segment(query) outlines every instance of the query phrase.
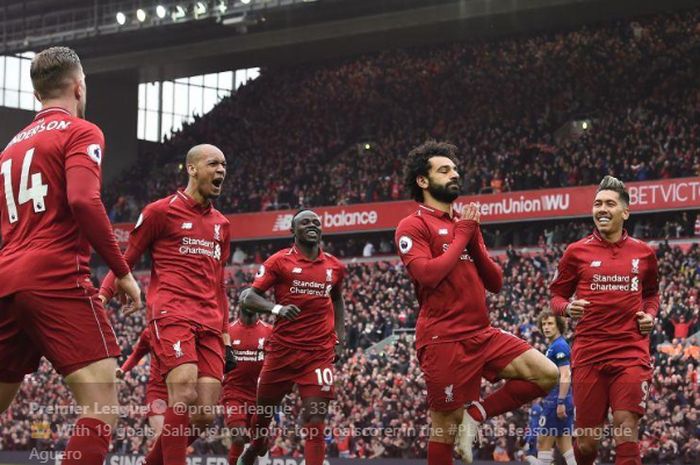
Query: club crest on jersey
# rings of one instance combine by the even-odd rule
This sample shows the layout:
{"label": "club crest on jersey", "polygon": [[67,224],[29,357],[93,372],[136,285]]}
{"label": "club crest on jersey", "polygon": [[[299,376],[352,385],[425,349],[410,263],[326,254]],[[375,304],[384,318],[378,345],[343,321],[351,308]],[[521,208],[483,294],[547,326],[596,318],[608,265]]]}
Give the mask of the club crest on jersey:
{"label": "club crest on jersey", "polygon": [[88,156],[99,166],[101,165],[102,157],[102,150],[99,144],[92,144],[88,146],[87,151]]}
{"label": "club crest on jersey", "polygon": [[214,240],[216,241],[220,241],[221,239],[221,225],[219,224],[215,224],[214,227]]}
{"label": "club crest on jersey", "polygon": [[454,385],[453,384],[446,386],[444,390],[445,396],[445,402],[453,402],[454,400],[454,394],[453,389],[454,391]]}
{"label": "club crest on jersey", "polygon": [[398,241],[399,249],[402,254],[404,254],[408,253],[411,249],[413,245],[412,239],[410,237],[406,236],[401,236]]}
{"label": "club crest on jersey", "polygon": [[632,266],[631,273],[634,274],[639,274],[639,264],[640,260],[639,258],[635,258],[634,260],[633,258],[631,262]]}
{"label": "club crest on jersey", "polygon": [[333,280],[333,269],[329,268],[330,269],[326,269],[326,281],[328,282],[332,282]]}
{"label": "club crest on jersey", "polygon": [[264,349],[265,337],[262,337],[258,339],[258,350],[262,350]]}
{"label": "club crest on jersey", "polygon": [[181,347],[181,342],[179,339],[177,342],[172,345],[174,346],[172,346],[175,353],[175,357],[177,358],[181,358],[184,355],[182,350]]}

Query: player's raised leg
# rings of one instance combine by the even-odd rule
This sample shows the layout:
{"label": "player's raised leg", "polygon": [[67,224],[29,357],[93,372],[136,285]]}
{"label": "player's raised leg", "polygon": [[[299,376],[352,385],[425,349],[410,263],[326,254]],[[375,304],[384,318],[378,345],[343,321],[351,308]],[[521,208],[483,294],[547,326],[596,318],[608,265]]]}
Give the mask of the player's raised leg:
{"label": "player's raised leg", "polygon": [[501,388],[480,402],[473,402],[467,406],[456,443],[457,452],[467,461],[471,461],[471,450],[477,435],[478,425],[486,419],[511,411],[537,398],[545,396],[550,389],[556,385],[559,374],[557,367],[544,355],[538,351],[529,347],[524,341],[510,334],[491,328],[492,334],[485,348],[485,356],[488,361],[485,366],[484,377],[493,380],[501,378],[507,380]]}

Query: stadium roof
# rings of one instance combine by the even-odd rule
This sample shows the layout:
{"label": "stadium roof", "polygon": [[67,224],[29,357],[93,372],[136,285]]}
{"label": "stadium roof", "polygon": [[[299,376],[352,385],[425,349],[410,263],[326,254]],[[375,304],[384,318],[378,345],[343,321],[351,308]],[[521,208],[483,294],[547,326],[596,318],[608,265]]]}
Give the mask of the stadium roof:
{"label": "stadium roof", "polygon": [[[205,12],[195,19],[195,1],[159,0],[5,0],[0,8],[0,54],[36,50],[59,43],[76,47],[91,73],[130,70],[138,70],[141,82],[276,63],[301,62],[394,47],[552,27],[589,22],[611,17],[696,6],[696,0],[498,0],[251,0],[246,5],[239,0],[204,0]],[[162,19],[155,17],[155,7],[160,4],[167,6],[167,15]],[[144,22],[136,21],[135,12],[140,5],[148,15]],[[121,25],[116,22],[117,11],[125,13],[125,23]],[[186,15],[177,19],[172,18],[180,5]],[[223,1],[227,8],[219,9]]]}

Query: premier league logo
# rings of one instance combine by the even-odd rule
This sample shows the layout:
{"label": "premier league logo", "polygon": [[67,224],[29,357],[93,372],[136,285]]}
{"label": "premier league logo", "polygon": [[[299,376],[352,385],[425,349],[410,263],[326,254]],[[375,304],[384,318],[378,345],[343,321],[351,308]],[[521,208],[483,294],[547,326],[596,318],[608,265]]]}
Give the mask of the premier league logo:
{"label": "premier league logo", "polygon": [[401,236],[398,241],[399,249],[402,254],[405,254],[411,250],[413,243],[411,238],[407,236]]}

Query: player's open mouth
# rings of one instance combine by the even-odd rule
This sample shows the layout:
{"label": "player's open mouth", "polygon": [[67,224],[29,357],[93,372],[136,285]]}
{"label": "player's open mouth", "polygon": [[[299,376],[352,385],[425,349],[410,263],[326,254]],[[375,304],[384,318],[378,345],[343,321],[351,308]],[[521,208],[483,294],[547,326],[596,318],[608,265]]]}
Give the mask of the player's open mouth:
{"label": "player's open mouth", "polygon": [[608,217],[598,217],[597,219],[600,224],[607,224],[612,220]]}
{"label": "player's open mouth", "polygon": [[220,188],[223,182],[223,178],[217,178],[212,181],[212,183],[215,187]]}

